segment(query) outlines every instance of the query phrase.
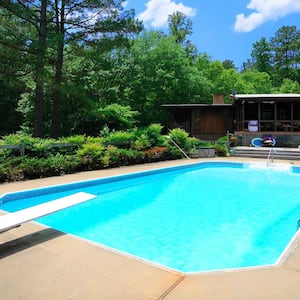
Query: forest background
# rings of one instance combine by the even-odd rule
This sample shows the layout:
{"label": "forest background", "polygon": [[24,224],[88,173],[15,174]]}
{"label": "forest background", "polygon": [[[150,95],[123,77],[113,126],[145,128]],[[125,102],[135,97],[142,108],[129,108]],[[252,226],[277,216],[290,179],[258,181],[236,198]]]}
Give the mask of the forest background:
{"label": "forest background", "polygon": [[248,59],[240,70],[235,67],[230,57],[224,61],[213,61],[208,53],[204,53],[189,41],[189,37],[193,30],[191,21],[180,11],[170,15],[168,32],[152,31],[146,30],[141,22],[136,19],[134,10],[124,10],[123,0],[60,0],[12,0],[0,2],[0,136],[16,132],[28,134],[38,137],[58,137],[82,134],[96,136],[104,128],[111,130],[122,130],[127,128],[148,126],[153,123],[166,124],[167,113],[162,109],[162,104],[179,103],[212,103],[212,94],[219,93],[224,94],[226,103],[230,103],[229,95],[234,92],[243,93],[300,93],[300,32],[296,26],[286,26],[279,28],[269,40],[263,37],[254,44]]}

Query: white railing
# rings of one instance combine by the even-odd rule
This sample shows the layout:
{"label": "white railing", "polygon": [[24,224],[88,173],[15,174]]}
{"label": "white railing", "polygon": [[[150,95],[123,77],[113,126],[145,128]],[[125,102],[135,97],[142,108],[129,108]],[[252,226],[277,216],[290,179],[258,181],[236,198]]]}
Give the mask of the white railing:
{"label": "white railing", "polygon": [[275,152],[273,147],[272,146],[268,154],[267,161],[267,166],[269,166],[272,161],[273,163],[274,158],[274,154]]}
{"label": "white railing", "polygon": [[180,150],[187,159],[191,159],[190,158],[178,144],[169,136],[165,136]]}

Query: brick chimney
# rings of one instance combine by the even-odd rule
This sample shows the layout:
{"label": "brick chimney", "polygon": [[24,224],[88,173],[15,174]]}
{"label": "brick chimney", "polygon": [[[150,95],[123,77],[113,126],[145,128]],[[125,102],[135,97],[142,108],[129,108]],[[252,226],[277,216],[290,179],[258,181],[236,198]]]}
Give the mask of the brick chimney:
{"label": "brick chimney", "polygon": [[222,94],[214,94],[213,97],[213,105],[224,104],[224,95]]}

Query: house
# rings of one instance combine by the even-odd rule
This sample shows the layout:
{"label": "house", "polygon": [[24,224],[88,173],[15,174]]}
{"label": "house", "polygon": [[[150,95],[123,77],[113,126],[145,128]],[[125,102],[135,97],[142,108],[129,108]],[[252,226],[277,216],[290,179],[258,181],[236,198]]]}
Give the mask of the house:
{"label": "house", "polygon": [[228,132],[234,133],[239,137],[238,141],[240,145],[249,145],[254,137],[260,137],[265,134],[271,134],[276,140],[276,145],[284,147],[297,147],[300,143],[300,94],[231,94],[232,104],[225,104],[222,95],[214,95],[212,104],[174,104],[162,105],[166,110],[170,112],[171,116],[168,124],[169,128],[179,127],[184,129],[193,136],[206,140],[214,140],[224,135]]}
{"label": "house", "polygon": [[178,127],[183,129],[192,136],[205,140],[215,140],[225,135],[227,131],[232,132],[234,131],[233,122],[233,109],[232,104],[225,104],[224,101],[223,95],[214,95],[212,104],[166,104],[162,107],[169,112],[168,128],[170,129]]}

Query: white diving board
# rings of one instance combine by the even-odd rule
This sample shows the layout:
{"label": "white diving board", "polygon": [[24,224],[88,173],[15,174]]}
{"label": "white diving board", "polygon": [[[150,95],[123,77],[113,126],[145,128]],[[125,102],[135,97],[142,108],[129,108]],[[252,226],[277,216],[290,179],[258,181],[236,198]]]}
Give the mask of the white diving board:
{"label": "white diving board", "polygon": [[74,194],[61,198],[41,204],[11,213],[0,216],[0,233],[11,229],[19,226],[24,223],[31,221],[35,219],[58,211],[75,205],[92,199],[96,197],[96,195],[91,194],[83,192],[79,192]]}

